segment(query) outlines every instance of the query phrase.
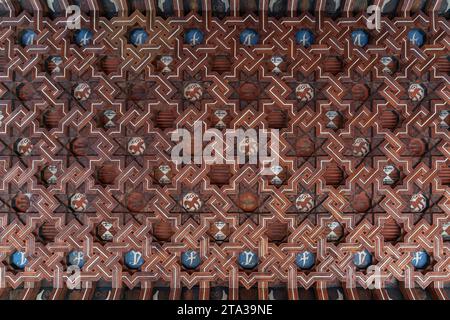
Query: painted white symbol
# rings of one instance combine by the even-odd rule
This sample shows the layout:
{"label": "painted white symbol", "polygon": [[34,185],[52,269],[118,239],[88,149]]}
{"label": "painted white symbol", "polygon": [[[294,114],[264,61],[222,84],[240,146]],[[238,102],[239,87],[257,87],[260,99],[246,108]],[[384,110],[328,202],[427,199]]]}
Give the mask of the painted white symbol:
{"label": "painted white symbol", "polygon": [[228,11],[229,7],[230,7],[229,2],[229,0],[218,0],[223,3],[224,7],[224,10],[225,12]]}
{"label": "painted white symbol", "polygon": [[361,38],[362,34],[358,33],[354,39],[354,45],[361,46],[362,44],[361,42]]}
{"label": "painted white symbol", "polygon": [[194,32],[191,39],[191,45],[195,45],[199,43],[200,43],[200,37],[198,32]]}
{"label": "painted white symbol", "polygon": [[192,251],[187,258],[188,262],[189,260],[189,265],[192,266],[197,256],[197,253],[194,251]]}
{"label": "painted white symbol", "polygon": [[363,265],[363,263],[364,263],[367,256],[367,253],[364,251],[360,251],[362,252],[357,252],[357,265]]}
{"label": "painted white symbol", "polygon": [[77,252],[75,257],[73,259],[73,265],[79,265],[82,261],[84,257],[84,254],[81,252]]}
{"label": "painted white symbol", "polygon": [[33,43],[35,36],[35,34],[31,33],[27,35],[26,34],[25,41],[25,45],[31,45]]}
{"label": "painted white symbol", "polygon": [[250,33],[246,35],[244,39],[244,45],[246,45],[250,46],[252,43],[252,39],[253,39],[255,35],[251,33]]}
{"label": "painted white symbol", "polygon": [[136,44],[140,45],[144,43],[143,36],[144,34],[143,33],[139,33],[137,36],[136,40]]}
{"label": "painted white symbol", "polygon": [[85,33],[82,39],[81,40],[81,45],[85,46],[86,45],[87,45],[90,39],[88,37],[88,33]]}
{"label": "painted white symbol", "polygon": [[242,263],[245,265],[250,265],[253,259],[254,255],[255,254],[249,251],[245,251],[244,253],[245,257],[245,261]]}
{"label": "painted white symbol", "polygon": [[20,252],[19,255],[20,255],[20,259],[19,263],[20,265],[24,265],[27,261],[27,260],[24,253],[22,252]]}
{"label": "painted white symbol", "polygon": [[133,258],[131,263],[133,264],[131,265],[136,265],[138,264],[140,259],[141,259],[142,255],[140,252],[132,251]]}
{"label": "painted white symbol", "polygon": [[418,38],[416,33],[413,33],[413,35],[411,39],[410,38],[410,43],[411,41],[412,45],[416,45],[418,42],[419,38]]}
{"label": "painted white symbol", "polygon": [[54,4],[55,0],[47,0],[47,2],[49,9],[53,12],[55,12]]}
{"label": "painted white symbol", "polygon": [[75,29],[81,29],[81,10],[79,6],[75,5],[71,5],[66,8],[66,12],[67,20],[66,24],[68,29],[72,30]]}
{"label": "painted white symbol", "polygon": [[412,260],[415,265],[418,265],[424,254],[424,252],[416,252],[414,255]]}
{"label": "painted white symbol", "polygon": [[166,0],[158,0],[158,8],[159,8],[161,12],[164,12],[165,11],[164,7]]}
{"label": "painted white symbol", "polygon": [[276,300],[274,296],[274,291],[272,290],[270,291],[268,296],[269,300]]}
{"label": "painted white symbol", "polygon": [[36,300],[44,300],[43,297],[43,296],[45,292],[45,290],[41,290],[43,291],[40,291],[36,297]]}
{"label": "painted white symbol", "polygon": [[305,266],[308,260],[309,260],[309,256],[307,252],[304,252],[301,256],[300,260],[299,260],[301,265],[304,266]]}
{"label": "painted white symbol", "polygon": [[305,33],[304,32],[303,37],[304,38],[300,39],[300,43],[304,46],[306,46],[309,42],[310,37]]}
{"label": "painted white symbol", "polygon": [[222,296],[221,300],[227,300],[228,296],[225,291],[226,290],[222,290]]}

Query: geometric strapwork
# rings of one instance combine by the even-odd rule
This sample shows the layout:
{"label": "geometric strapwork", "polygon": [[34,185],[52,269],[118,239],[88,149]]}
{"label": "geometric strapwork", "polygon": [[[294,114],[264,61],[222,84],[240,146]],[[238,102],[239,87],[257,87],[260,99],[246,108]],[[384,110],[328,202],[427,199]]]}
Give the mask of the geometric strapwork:
{"label": "geometric strapwork", "polygon": [[[5,0],[0,2],[0,299],[231,299],[448,299],[450,295],[450,112],[449,1],[413,1],[193,0],[137,0],[21,1]],[[227,138],[236,131],[245,133],[243,140]],[[263,154],[277,163],[260,161]],[[207,154],[222,161],[208,161]]]}

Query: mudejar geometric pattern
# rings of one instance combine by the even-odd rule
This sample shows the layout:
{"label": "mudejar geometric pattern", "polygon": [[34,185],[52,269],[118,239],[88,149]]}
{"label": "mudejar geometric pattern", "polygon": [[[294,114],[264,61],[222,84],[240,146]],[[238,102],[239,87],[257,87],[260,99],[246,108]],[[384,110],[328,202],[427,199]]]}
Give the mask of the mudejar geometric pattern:
{"label": "mudejar geometric pattern", "polygon": [[[403,0],[248,0],[1,0],[0,5],[0,293],[1,299],[265,299],[450,299],[450,113],[449,50],[450,44],[449,1]],[[259,175],[259,164],[177,164],[171,161],[172,131],[180,127],[191,132],[199,120],[206,129],[279,129],[279,164],[270,175]],[[381,27],[368,29],[367,6],[381,7]],[[80,7],[80,26],[74,28],[76,11],[65,10],[74,4]],[[256,147],[249,140],[243,148],[249,154]],[[78,286],[67,285],[77,275]],[[372,287],[374,274],[381,285]]]}

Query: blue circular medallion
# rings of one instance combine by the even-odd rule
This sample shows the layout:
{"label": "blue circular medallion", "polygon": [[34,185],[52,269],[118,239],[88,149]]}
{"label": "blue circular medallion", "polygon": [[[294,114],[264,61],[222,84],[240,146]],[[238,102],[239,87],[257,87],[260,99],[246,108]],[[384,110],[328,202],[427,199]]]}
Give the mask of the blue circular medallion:
{"label": "blue circular medallion", "polygon": [[356,252],[353,256],[353,262],[356,267],[360,269],[365,269],[370,265],[372,264],[372,256],[370,252],[366,249],[363,250],[358,252]]}
{"label": "blue circular medallion", "polygon": [[148,40],[148,33],[142,28],[136,28],[136,29],[131,30],[129,39],[132,44],[136,46],[145,44]]}
{"label": "blue circular medallion", "polygon": [[257,266],[259,262],[259,258],[257,254],[255,252],[248,250],[244,251],[239,254],[238,262],[241,267],[245,269],[252,269]]}
{"label": "blue circular medallion", "polygon": [[423,31],[419,29],[411,29],[408,33],[408,39],[411,45],[414,45],[420,47],[425,43],[425,35]]}
{"label": "blue circular medallion", "polygon": [[79,251],[71,251],[68,255],[68,264],[72,266],[76,266],[80,268],[82,268],[83,267],[85,262],[84,260],[84,256],[83,252]]}
{"label": "blue circular medallion", "polygon": [[128,268],[133,269],[138,269],[144,264],[144,260],[141,252],[133,250],[131,250],[125,254],[125,263]]}
{"label": "blue circular medallion", "polygon": [[430,257],[426,251],[422,250],[420,251],[414,252],[412,253],[412,257],[411,264],[417,269],[424,269],[429,265],[430,261]]}
{"label": "blue circular medallion", "polygon": [[301,45],[307,48],[308,47],[310,47],[314,42],[314,36],[312,32],[308,29],[302,29],[298,31],[297,31],[295,35],[296,40],[297,44]]}
{"label": "blue circular medallion", "polygon": [[22,32],[20,38],[20,42],[22,46],[25,46],[32,45],[36,38],[37,38],[37,34],[32,30],[31,29],[27,29],[23,31]]}
{"label": "blue circular medallion", "polygon": [[182,253],[181,258],[181,262],[184,267],[188,269],[195,269],[201,264],[201,260],[200,255],[197,251],[193,250],[187,250],[186,252]]}
{"label": "blue circular medallion", "polygon": [[93,38],[93,34],[91,30],[84,28],[81,29],[76,31],[75,34],[75,41],[79,46],[83,47],[89,45]]}
{"label": "blue circular medallion", "polygon": [[27,264],[28,264],[28,260],[25,253],[20,251],[15,251],[11,256],[11,263],[13,267],[20,269],[24,269]]}
{"label": "blue circular medallion", "polygon": [[366,46],[369,42],[369,37],[368,33],[362,30],[356,30],[352,32],[351,37],[353,45],[360,47],[362,47]]}
{"label": "blue circular medallion", "polygon": [[242,45],[251,46],[257,45],[259,41],[259,34],[253,29],[246,29],[242,31],[240,35],[240,42]]}
{"label": "blue circular medallion", "polygon": [[305,251],[297,254],[296,259],[295,261],[297,266],[301,269],[307,270],[312,268],[314,266],[315,262],[315,256],[312,252],[306,251]]}
{"label": "blue circular medallion", "polygon": [[197,45],[202,44],[204,40],[204,36],[203,32],[199,29],[195,28],[191,29],[188,29],[185,33],[185,43],[193,46]]}

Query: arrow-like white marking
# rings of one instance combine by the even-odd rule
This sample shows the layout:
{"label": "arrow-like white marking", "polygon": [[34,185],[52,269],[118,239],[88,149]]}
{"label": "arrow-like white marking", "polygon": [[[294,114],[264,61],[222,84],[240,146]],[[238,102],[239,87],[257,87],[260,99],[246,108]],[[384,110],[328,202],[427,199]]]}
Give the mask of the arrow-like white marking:
{"label": "arrow-like white marking", "polygon": [[45,291],[46,290],[42,290],[41,293],[40,291],[36,297],[36,300],[43,300],[43,295]]}
{"label": "arrow-like white marking", "polygon": [[48,7],[49,7],[51,11],[55,12],[54,3],[55,0],[47,0]]}
{"label": "arrow-like white marking", "polygon": [[164,5],[166,1],[167,0],[158,0],[158,6],[162,13],[163,11],[164,13]]}

